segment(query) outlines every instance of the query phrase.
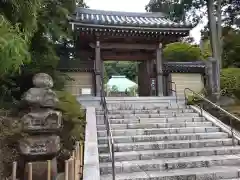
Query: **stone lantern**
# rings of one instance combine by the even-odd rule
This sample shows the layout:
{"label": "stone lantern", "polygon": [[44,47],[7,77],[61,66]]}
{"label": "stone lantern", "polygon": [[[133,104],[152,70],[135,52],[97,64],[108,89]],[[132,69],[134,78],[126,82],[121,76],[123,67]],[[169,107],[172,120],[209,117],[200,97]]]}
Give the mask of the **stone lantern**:
{"label": "stone lantern", "polygon": [[61,129],[62,121],[62,113],[58,111],[54,110],[58,102],[58,99],[55,92],[51,89],[53,86],[53,81],[51,77],[47,74],[43,73],[38,73],[33,78],[33,83],[35,87],[28,90],[24,95],[22,100],[27,102],[31,108],[30,112],[22,117],[22,125],[23,131],[29,135],[20,141],[19,146],[20,152],[24,161],[24,170],[25,174],[24,180],[27,180],[27,174],[28,170],[27,163],[30,162],[32,163],[32,172],[33,180],[40,180],[47,179],[47,160],[50,160],[51,164],[51,179],[56,179],[57,173],[57,163],[56,156],[60,149],[60,138],[56,133]]}

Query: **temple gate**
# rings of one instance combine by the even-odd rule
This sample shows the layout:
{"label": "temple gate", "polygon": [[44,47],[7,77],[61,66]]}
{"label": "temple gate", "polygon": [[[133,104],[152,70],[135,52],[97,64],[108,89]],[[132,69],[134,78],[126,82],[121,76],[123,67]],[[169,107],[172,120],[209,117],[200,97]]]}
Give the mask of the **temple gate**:
{"label": "temple gate", "polygon": [[168,85],[169,76],[165,74],[164,76],[162,49],[166,44],[177,41],[182,37],[187,36],[192,28],[192,24],[180,23],[176,23],[170,20],[162,13],[142,13],[124,12],[106,11],[78,8],[71,20],[72,29],[75,31],[75,46],[77,55],[81,61],[81,63],[88,67],[88,73],[92,82],[87,83],[92,84],[92,95],[100,96],[100,84],[103,73],[103,62],[108,60],[125,61],[139,61],[138,75],[139,81],[139,95],[142,96],[154,96],[152,95],[162,96],[167,94],[166,90]]}

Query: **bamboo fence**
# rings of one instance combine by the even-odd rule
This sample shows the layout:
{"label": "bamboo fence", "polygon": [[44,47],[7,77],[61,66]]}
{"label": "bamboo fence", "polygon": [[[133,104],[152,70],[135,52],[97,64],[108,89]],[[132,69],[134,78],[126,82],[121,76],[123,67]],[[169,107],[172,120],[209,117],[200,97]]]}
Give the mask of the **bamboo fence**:
{"label": "bamboo fence", "polygon": [[[72,152],[71,157],[67,160],[65,160],[65,161],[64,180],[79,180],[82,178],[83,172],[83,165],[84,143],[82,142],[76,142],[76,144],[74,149]],[[13,180],[17,180],[17,162],[13,162],[12,169],[12,175],[11,179]],[[47,180],[51,180],[51,160],[48,160],[47,163]],[[30,161],[28,164],[28,180],[34,180],[32,174],[32,164]]]}

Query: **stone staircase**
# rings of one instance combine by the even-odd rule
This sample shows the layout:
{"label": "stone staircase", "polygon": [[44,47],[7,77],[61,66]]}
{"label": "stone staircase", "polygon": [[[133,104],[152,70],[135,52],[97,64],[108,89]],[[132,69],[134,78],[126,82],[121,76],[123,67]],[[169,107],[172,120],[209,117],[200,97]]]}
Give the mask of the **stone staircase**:
{"label": "stone staircase", "polygon": [[[217,180],[221,179],[230,180],[240,179],[240,147],[236,139],[236,146],[233,145],[232,139],[228,133],[222,131],[221,128],[216,126],[211,122],[202,117],[192,109],[180,103],[166,102],[160,103],[150,103],[142,102],[138,104],[109,103],[109,119],[111,124],[114,143],[116,180]],[[101,180],[108,180],[112,179],[112,168],[107,144],[106,129],[103,118],[103,113],[100,109],[95,112],[97,116],[98,142]]]}

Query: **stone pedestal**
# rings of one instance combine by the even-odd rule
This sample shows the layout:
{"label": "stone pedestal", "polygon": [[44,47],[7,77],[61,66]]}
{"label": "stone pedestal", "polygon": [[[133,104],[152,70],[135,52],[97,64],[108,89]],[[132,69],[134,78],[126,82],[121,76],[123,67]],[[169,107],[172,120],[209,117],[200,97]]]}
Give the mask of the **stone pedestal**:
{"label": "stone pedestal", "polygon": [[[47,161],[39,161],[35,162],[32,162],[32,168],[33,180],[47,180],[48,170],[48,166]],[[56,158],[53,158],[51,161],[51,180],[55,180],[57,176],[57,162]],[[26,163],[25,168],[25,173],[24,173],[26,178],[23,180],[28,180],[28,168]]]}

